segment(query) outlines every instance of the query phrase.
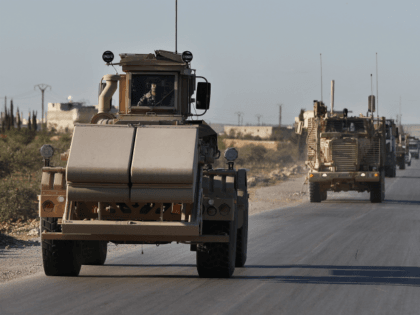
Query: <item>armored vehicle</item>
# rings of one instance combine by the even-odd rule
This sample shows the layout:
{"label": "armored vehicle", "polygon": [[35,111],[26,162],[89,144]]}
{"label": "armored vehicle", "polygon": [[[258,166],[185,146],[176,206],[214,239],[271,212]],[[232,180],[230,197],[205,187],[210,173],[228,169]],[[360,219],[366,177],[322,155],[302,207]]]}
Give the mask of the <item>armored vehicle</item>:
{"label": "armored vehicle", "polygon": [[399,167],[401,170],[405,169],[406,160],[406,156],[408,153],[408,147],[406,144],[406,135],[403,131],[403,130],[400,125],[399,132],[399,136],[397,139],[396,151],[397,159],[397,163]]}
{"label": "armored vehicle", "polygon": [[[40,149],[45,161],[42,176],[42,190],[39,199],[39,214],[41,218],[43,263],[45,273],[49,276],[78,276],[82,265],[101,265],[105,262],[108,242],[119,244],[167,244],[175,242],[189,245],[192,251],[196,251],[197,270],[200,277],[230,277],[236,267],[244,266],[247,256],[248,226],[248,198],[246,169],[234,169],[234,162],[239,153],[232,147],[224,152],[228,167],[215,169],[211,166],[220,156],[216,133],[206,122],[196,119],[209,109],[211,85],[190,66],[192,55],[189,51],[180,54],[159,50],[149,54],[122,54],[120,63],[112,64],[113,54],[107,50],[102,57],[108,65],[121,65],[124,74],[108,74],[101,79],[98,111],[89,124],[75,126],[70,150],[61,157],[67,161],[67,167],[53,167],[48,163],[54,151],[51,146],[45,145]],[[119,98],[118,115],[110,113],[112,95],[118,89]],[[192,98],[196,89],[196,99]]]}
{"label": "armored vehicle", "polygon": [[320,202],[327,199],[327,191],[339,192],[346,191],[370,192],[370,202],[383,202],[385,194],[385,141],[386,125],[384,117],[378,119],[361,115],[360,117],[348,117],[348,110],[344,109],[342,113],[336,112],[328,113],[326,107],[322,102],[314,101],[313,117],[304,122],[308,129],[307,144],[308,154],[306,164],[310,170],[308,175],[309,181],[309,194],[311,202]]}
{"label": "armored vehicle", "polygon": [[409,151],[411,154],[412,158],[419,159],[420,146],[419,145],[419,140],[414,137],[409,137]]}
{"label": "armored vehicle", "polygon": [[395,177],[396,175],[397,162],[396,155],[396,139],[398,136],[398,130],[393,119],[386,119],[386,147],[385,170],[385,177]]}

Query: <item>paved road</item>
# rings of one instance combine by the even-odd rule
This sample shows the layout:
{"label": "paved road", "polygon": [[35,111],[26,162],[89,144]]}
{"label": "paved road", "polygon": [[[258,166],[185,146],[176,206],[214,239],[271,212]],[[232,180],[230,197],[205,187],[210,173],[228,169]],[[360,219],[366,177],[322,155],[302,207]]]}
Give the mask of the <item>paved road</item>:
{"label": "paved road", "polygon": [[397,178],[386,180],[386,202],[382,204],[370,204],[368,194],[346,193],[329,195],[329,200],[320,204],[305,203],[295,207],[275,210],[253,216],[250,221],[250,237],[248,261],[245,268],[236,269],[232,279],[199,279],[195,267],[195,256],[186,245],[168,245],[146,248],[145,254],[141,256],[141,247],[110,260],[102,267],[83,266],[80,277],[74,278],[51,278],[40,274],[0,286],[0,314],[324,314],[420,314],[420,190],[420,161],[413,160],[412,166],[403,171],[397,171]]}

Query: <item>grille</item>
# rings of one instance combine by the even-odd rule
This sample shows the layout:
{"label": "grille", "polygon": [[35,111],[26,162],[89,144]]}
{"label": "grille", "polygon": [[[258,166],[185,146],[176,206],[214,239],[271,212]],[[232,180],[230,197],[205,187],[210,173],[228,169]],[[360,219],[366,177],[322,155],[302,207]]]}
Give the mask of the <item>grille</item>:
{"label": "grille", "polygon": [[380,142],[378,138],[374,139],[360,138],[359,141],[359,160],[361,161],[361,165],[368,166],[378,166],[380,162]]}
{"label": "grille", "polygon": [[357,144],[356,140],[352,139],[340,139],[332,141],[332,160],[333,160],[338,172],[355,171],[357,170]]}

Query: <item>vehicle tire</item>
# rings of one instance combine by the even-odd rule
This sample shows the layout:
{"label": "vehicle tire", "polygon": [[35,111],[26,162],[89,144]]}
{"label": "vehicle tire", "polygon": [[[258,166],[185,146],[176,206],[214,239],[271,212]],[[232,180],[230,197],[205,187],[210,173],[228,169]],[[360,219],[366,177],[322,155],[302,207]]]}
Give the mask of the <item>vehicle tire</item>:
{"label": "vehicle tire", "polygon": [[411,165],[411,160],[408,164],[409,168]]}
{"label": "vehicle tire", "polygon": [[247,187],[246,170],[240,169],[238,172],[238,196],[237,200],[238,204],[238,215],[240,210],[242,211],[243,217],[243,222],[241,227],[237,229],[237,239],[236,252],[235,267],[244,267],[247,257],[248,233],[249,212],[249,208]]}
{"label": "vehicle tire", "polygon": [[233,221],[219,222],[213,221],[215,222],[209,229],[205,228],[205,234],[220,235],[229,235],[229,243],[206,243],[197,246],[196,257],[198,275],[202,278],[227,278],[231,277],[235,269],[237,232],[236,219]]}
{"label": "vehicle tire", "polygon": [[395,178],[396,176],[396,172],[397,168],[396,165],[393,169],[393,176],[391,176]]}
{"label": "vehicle tire", "polygon": [[309,182],[309,194],[310,202],[321,202],[321,194],[320,187],[319,183],[315,182]]}
{"label": "vehicle tire", "polygon": [[418,155],[414,158],[418,160],[419,159],[419,155]]}
{"label": "vehicle tire", "polygon": [[400,170],[404,170],[405,168],[405,156],[403,156],[403,157],[400,161],[399,166]]}
{"label": "vehicle tire", "polygon": [[381,173],[381,178],[379,182],[372,183],[371,187],[370,196],[370,201],[373,203],[381,203],[385,198],[385,185],[384,178],[382,172]]}
{"label": "vehicle tire", "polygon": [[248,234],[248,225],[249,217],[248,202],[247,200],[243,215],[243,223],[242,227],[237,229],[237,237],[236,252],[235,267],[243,267],[245,264],[247,257]]}
{"label": "vehicle tire", "polygon": [[82,252],[83,260],[82,265],[104,265],[107,255],[107,242],[105,241],[83,241],[82,244]]}
{"label": "vehicle tire", "polygon": [[[79,241],[46,240],[42,240],[42,252],[44,272],[48,276],[78,276],[81,268],[82,258],[81,245]],[[52,232],[61,232],[61,227],[57,224],[58,218],[41,218],[40,222],[41,226],[41,234],[43,231]]]}
{"label": "vehicle tire", "polygon": [[323,201],[327,200],[327,191],[326,190],[322,192],[321,195],[321,201]]}

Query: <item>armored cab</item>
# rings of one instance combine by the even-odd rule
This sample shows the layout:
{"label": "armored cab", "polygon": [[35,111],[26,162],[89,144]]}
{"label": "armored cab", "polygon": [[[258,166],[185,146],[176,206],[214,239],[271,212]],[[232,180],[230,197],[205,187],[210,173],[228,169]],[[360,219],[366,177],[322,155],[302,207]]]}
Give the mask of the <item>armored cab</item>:
{"label": "armored cab", "polygon": [[[244,267],[247,255],[248,223],[248,199],[246,170],[233,168],[238,153],[233,147],[224,152],[228,167],[223,169],[213,169],[212,165],[221,155],[217,143],[217,134],[207,123],[197,119],[209,109],[211,84],[189,66],[193,55],[189,52],[180,54],[159,50],[149,54],[120,54],[121,62],[111,65],[121,65],[124,74],[106,75],[101,79],[98,112],[89,124],[75,126],[70,150],[62,157],[68,161],[65,168],[54,167],[48,164],[52,149],[44,145],[42,152],[47,164],[43,169],[41,194],[39,198],[39,214],[41,219],[44,272],[49,276],[78,275],[82,264],[104,265],[108,242],[130,244],[168,244],[172,242],[187,244],[196,252],[198,273],[200,277],[231,277],[235,267]],[[110,113],[112,95],[118,90],[119,97],[118,115]],[[110,65],[113,57],[112,52],[105,52],[103,58]]]}
{"label": "armored cab", "polygon": [[385,190],[384,180],[385,174],[386,142],[386,125],[385,118],[376,119],[372,117],[361,116],[357,117],[348,117],[348,110],[330,113],[322,102],[314,101],[314,109],[312,115],[306,114],[306,121],[300,121],[300,125],[307,128],[307,159],[306,164],[309,168],[309,193],[311,202],[320,202],[327,199],[327,191],[337,192],[346,191],[370,192],[370,202],[380,202],[384,200]]}

